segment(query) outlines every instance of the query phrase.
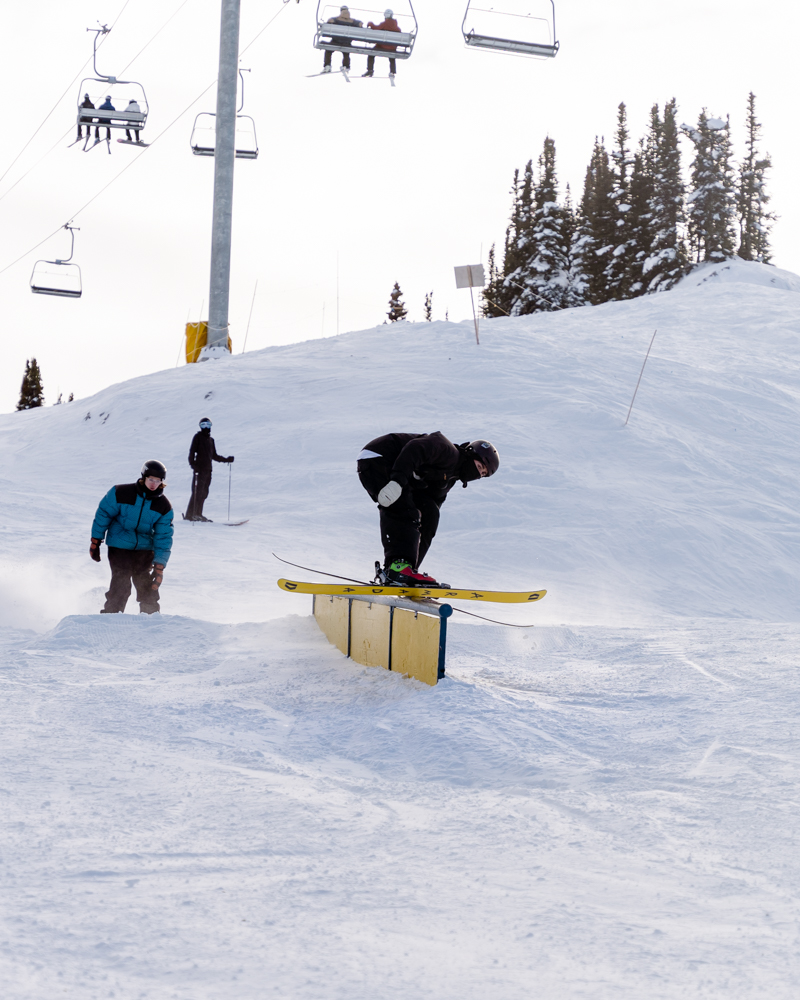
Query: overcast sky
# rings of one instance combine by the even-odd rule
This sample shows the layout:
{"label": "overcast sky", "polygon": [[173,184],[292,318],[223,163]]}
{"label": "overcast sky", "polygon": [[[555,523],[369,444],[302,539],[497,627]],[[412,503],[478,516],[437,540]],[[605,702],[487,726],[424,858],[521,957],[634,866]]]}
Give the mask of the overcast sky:
{"label": "overcast sky", "polygon": [[[501,244],[508,218],[513,170],[538,155],[547,134],[555,139],[560,183],[579,195],[595,135],[613,136],[617,105],[626,102],[633,139],[644,133],[651,104],[677,97],[681,121],[694,122],[702,107],[718,117],[731,116],[736,154],[742,151],[747,93],[754,90],[766,149],[772,154],[771,205],[780,216],[773,233],[776,265],[800,272],[800,198],[797,171],[796,47],[800,17],[795,5],[734,2],[561,0],[556,9],[561,51],[555,60],[538,61],[466,50],[459,33],[466,0],[418,0],[419,39],[412,59],[398,64],[397,88],[384,81],[306,76],[320,70],[323,55],[312,47],[316,6],[309,0],[242,0],[242,50],[274,16],[275,20],[241,56],[248,68],[246,111],[256,119],[261,157],[236,163],[231,321],[234,352],[241,351],[255,283],[258,287],[247,350],[337,333],[337,261],[339,278],[338,331],[361,329],[384,321],[391,285],[399,280],[412,320],[421,320],[425,293],[433,290],[434,319],[469,317],[469,292],[455,290],[452,266],[485,260],[492,241]],[[186,320],[207,315],[213,160],[191,155],[189,141],[194,115],[215,106],[214,82],[218,58],[219,0],[31,0],[1,5],[3,92],[13,111],[0,152],[1,175],[66,90],[65,96],[0,184],[0,270],[72,217],[78,227],[75,258],[83,269],[84,295],[79,301],[31,295],[28,284],[34,260],[68,253],[68,234],[61,233],[0,275],[4,323],[0,410],[14,409],[26,357],[39,358],[48,404],[61,392],[81,397],[117,381],[177,364]],[[113,142],[110,157],[103,143],[86,155],[72,142],[82,66],[91,55],[90,25],[117,22],[98,54],[99,71],[125,77],[143,82],[150,105],[146,151]],[[176,11],[180,11],[136,59],[137,53]],[[364,71],[363,57],[353,57],[354,77]],[[682,139],[687,169],[692,149]]]}

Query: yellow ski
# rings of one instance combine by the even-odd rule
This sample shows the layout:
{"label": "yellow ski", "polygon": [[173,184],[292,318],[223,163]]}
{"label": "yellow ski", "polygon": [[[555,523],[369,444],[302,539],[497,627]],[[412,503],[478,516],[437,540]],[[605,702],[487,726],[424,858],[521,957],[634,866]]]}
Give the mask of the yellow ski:
{"label": "yellow ski", "polygon": [[368,596],[375,595],[401,597],[413,599],[456,600],[468,600],[501,603],[531,603],[541,600],[548,591],[545,590],[516,592],[504,592],[443,588],[401,587],[323,583],[310,583],[280,578],[277,586],[286,591],[307,594],[321,594],[338,596],[359,595]]}

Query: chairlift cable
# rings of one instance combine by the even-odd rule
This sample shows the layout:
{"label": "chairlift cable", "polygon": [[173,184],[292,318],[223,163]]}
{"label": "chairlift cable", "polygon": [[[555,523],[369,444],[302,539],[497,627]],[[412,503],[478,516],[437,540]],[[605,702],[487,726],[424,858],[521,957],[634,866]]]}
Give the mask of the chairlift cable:
{"label": "chairlift cable", "polygon": [[288,0],[282,0],[282,6],[277,12],[243,49],[240,50],[239,55],[243,55],[255,42],[280,14],[285,9],[288,4]]}
{"label": "chairlift cable", "polygon": [[45,153],[0,196],[0,202],[23,180],[57,147],[61,144],[68,135],[72,133],[75,125],[71,124],[68,128]]}
{"label": "chairlift cable", "polygon": [[[71,216],[72,220],[76,218],[94,201],[111,186],[149,149],[191,109],[216,83],[216,78],[151,141],[150,145],[142,150],[116,175],[99,190],[96,194]],[[14,266],[59,232],[64,226],[59,226],[58,228],[9,264],[0,269],[0,276]],[[274,21],[284,8],[283,3],[281,8],[257,34],[239,54],[244,53]],[[130,1],[126,0],[125,6],[118,16],[117,21]]]}
{"label": "chairlift cable", "polygon": [[124,74],[128,69],[139,57],[177,15],[190,0],[184,0],[181,4],[150,39],[129,62],[129,63],[120,70],[120,75]]}
{"label": "chairlift cable", "polygon": [[[48,113],[23,147],[1,176],[0,177],[0,183],[19,159],[30,144],[54,112],[58,106],[74,85],[91,61],[91,58],[86,61],[52,108]],[[109,33],[119,20],[131,0],[126,0],[125,4],[109,30]],[[102,45],[106,38],[103,38],[99,44]]]}

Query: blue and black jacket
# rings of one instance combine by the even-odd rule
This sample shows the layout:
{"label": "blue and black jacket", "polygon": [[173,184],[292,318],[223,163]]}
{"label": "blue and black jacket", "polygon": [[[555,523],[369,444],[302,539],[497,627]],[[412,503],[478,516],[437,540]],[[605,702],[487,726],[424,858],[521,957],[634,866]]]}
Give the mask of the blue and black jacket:
{"label": "blue and black jacket", "polygon": [[166,565],[170,556],[173,534],[173,510],[170,502],[160,491],[150,491],[140,482],[112,487],[99,504],[92,527],[92,537],[102,541],[107,535],[106,544],[110,547],[132,550],[153,550],[153,562]]}

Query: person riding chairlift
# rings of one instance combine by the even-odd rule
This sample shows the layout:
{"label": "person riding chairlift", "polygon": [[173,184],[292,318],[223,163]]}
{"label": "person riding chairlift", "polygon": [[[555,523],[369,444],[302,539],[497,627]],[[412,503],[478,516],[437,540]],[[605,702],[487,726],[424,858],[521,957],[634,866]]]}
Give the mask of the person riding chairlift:
{"label": "person riding chairlift", "polygon": [[[372,21],[368,21],[368,28],[376,30],[391,31],[399,32],[401,30],[398,23],[393,16],[393,11],[387,8],[384,12],[384,21],[376,26]],[[374,71],[375,55],[369,55],[367,61],[367,71],[362,75],[365,77],[372,77]],[[378,43],[373,47],[377,50],[396,52],[397,46],[395,45]],[[396,59],[390,57],[389,61],[390,73],[390,77],[396,76]]]}
{"label": "person riding chairlift", "polygon": [[[111,98],[109,94],[102,105],[101,104],[97,110],[114,111],[115,107],[111,102]],[[100,125],[106,125],[110,124],[110,119],[106,118],[99,118],[98,121]],[[110,141],[111,135],[110,128],[106,127],[106,139]],[[96,140],[99,141],[99,128],[96,128],[95,135]]]}
{"label": "person riding chairlift", "polygon": [[[131,99],[125,110],[128,112],[141,113],[141,109],[138,103],[135,99]],[[136,127],[133,131],[135,132],[135,140],[138,144],[140,140],[140,130]],[[131,136],[131,130],[126,127],[126,136],[127,140],[132,141]]]}
{"label": "person riding chairlift", "polygon": [[[326,23],[346,25],[359,28],[363,26],[362,22],[351,17],[349,9],[346,5],[342,5],[338,16],[329,19]],[[324,57],[323,73],[331,73],[332,50],[326,49]],[[351,39],[347,39],[336,37],[331,39],[331,43],[338,46],[347,47],[351,45]],[[342,55],[342,70],[350,70],[350,53],[345,51]]]}

